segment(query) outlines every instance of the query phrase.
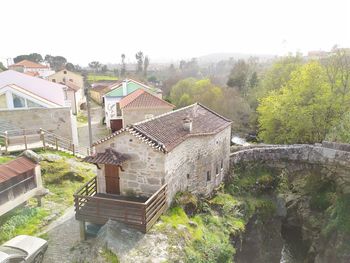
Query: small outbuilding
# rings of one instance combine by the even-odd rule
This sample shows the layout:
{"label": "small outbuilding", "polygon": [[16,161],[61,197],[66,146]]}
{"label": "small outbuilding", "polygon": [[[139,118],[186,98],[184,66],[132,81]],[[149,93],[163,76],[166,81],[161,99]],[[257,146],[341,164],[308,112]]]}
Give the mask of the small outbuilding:
{"label": "small outbuilding", "polygon": [[31,154],[25,154],[5,164],[0,165],[0,216],[8,212],[16,207],[21,204],[25,202],[32,197],[39,195],[45,192],[45,190],[42,185],[40,165],[34,158],[30,158]]}

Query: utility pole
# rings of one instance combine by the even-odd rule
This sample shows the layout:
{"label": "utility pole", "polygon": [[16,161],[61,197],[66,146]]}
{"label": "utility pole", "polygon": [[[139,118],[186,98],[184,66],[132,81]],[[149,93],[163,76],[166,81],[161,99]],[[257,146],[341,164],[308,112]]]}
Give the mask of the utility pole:
{"label": "utility pole", "polygon": [[86,99],[88,120],[88,124],[89,142],[89,147],[92,147],[93,142],[92,137],[92,132],[91,119],[90,102],[89,83],[87,81],[86,76],[84,76],[85,93]]}

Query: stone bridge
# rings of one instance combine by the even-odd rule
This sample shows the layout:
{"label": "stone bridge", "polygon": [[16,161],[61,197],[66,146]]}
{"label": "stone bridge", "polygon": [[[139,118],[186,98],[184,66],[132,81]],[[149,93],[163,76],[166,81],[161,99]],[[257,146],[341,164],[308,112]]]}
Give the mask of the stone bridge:
{"label": "stone bridge", "polygon": [[304,144],[294,145],[267,145],[235,146],[231,147],[230,162],[230,167],[233,168],[238,164],[251,163],[262,163],[271,167],[284,168],[295,171],[300,170],[307,169],[310,165],[320,167],[320,171],[327,173],[331,176],[335,176],[336,181],[339,185],[346,186],[345,192],[350,192],[350,145],[337,143],[323,142],[322,144],[308,145]]}

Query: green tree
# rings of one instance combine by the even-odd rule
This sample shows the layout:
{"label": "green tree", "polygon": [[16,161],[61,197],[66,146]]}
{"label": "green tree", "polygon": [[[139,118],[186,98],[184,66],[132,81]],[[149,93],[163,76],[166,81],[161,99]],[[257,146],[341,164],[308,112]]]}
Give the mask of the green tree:
{"label": "green tree", "polygon": [[7,68],[2,64],[4,63],[0,62],[0,72],[3,71],[7,70]]}
{"label": "green tree", "polygon": [[143,63],[144,55],[142,51],[140,51],[136,53],[135,56],[135,57],[137,61],[137,73],[141,73],[143,70]]}
{"label": "green tree", "polygon": [[126,74],[126,67],[125,58],[126,58],[125,54],[121,54],[121,65],[122,63],[120,73],[123,78]]}
{"label": "green tree", "polygon": [[144,63],[144,67],[143,72],[144,70],[144,76],[147,77],[147,73],[150,62],[150,60],[148,56],[145,56]]}
{"label": "green tree", "polygon": [[50,64],[50,67],[56,71],[60,70],[64,68],[67,62],[67,59],[65,57],[61,56],[56,56],[46,55],[45,57],[45,61]]}
{"label": "green tree", "polygon": [[71,63],[67,63],[65,66],[66,69],[70,71],[75,71],[76,70],[74,65]]}
{"label": "green tree", "polygon": [[20,55],[14,58],[14,63],[17,63],[23,60],[27,60],[38,63],[41,62],[43,62],[43,59],[41,55],[37,53],[32,53],[28,55]]}
{"label": "green tree", "polygon": [[291,75],[290,79],[281,89],[272,91],[268,96],[260,100],[260,104],[257,109],[259,117],[258,119],[260,128],[259,133],[259,137],[267,143],[310,143],[321,142],[326,136],[334,125],[338,123],[345,109],[339,99],[338,95],[333,93],[324,68],[317,62],[311,62],[296,69]]}
{"label": "green tree", "polygon": [[93,61],[88,64],[90,68],[95,70],[95,72],[98,72],[101,66],[102,66],[100,62],[96,61]]}
{"label": "green tree", "polygon": [[247,82],[249,75],[249,66],[243,59],[237,61],[234,65],[231,71],[227,84],[230,87],[234,87],[238,88],[241,92],[242,94],[246,94],[247,92]]}

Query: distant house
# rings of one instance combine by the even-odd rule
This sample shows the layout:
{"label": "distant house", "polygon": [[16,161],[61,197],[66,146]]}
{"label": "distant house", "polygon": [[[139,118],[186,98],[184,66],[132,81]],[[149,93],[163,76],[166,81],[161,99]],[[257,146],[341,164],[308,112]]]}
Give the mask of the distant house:
{"label": "distant house", "polygon": [[117,110],[117,104],[122,98],[139,89],[145,90],[155,95],[160,98],[162,98],[162,92],[160,89],[151,87],[137,81],[130,79],[126,79],[121,82],[112,85],[108,87],[111,90],[103,96],[105,104],[105,119],[107,127],[111,128],[111,120],[118,119]]}
{"label": "distant house", "polygon": [[21,156],[14,160],[4,164],[0,165],[0,216],[10,211],[19,205],[25,202],[29,199],[37,195],[41,195],[45,192],[42,183],[40,165],[35,161],[25,156]]}
{"label": "distant house", "polygon": [[27,60],[23,60],[19,62],[14,64],[13,64],[8,67],[11,70],[13,70],[33,76],[42,78],[46,79],[49,75],[53,74],[56,71],[51,70],[49,66],[48,65],[44,65],[34,62]]}
{"label": "distant house", "polygon": [[49,76],[48,75],[48,80],[53,82],[62,84],[66,86],[67,86],[67,97],[72,103],[72,108],[73,114],[77,114],[80,110],[81,104],[85,103],[86,101],[84,90],[84,80],[82,76],[76,73],[64,69],[62,70],[57,72]]}
{"label": "distant house", "polygon": [[126,127],[128,125],[136,123],[144,120],[149,119],[173,110],[175,106],[150,93],[143,89],[138,89],[121,99],[117,104],[117,118],[112,120],[111,121],[111,128],[112,132],[119,130]]}
{"label": "distant house", "polygon": [[121,82],[111,81],[100,81],[102,82],[97,82],[92,84],[90,90],[90,96],[92,100],[101,105],[104,103],[104,98],[103,98],[106,93],[110,91],[110,89],[109,87],[118,83],[120,83]]}
{"label": "distant house", "polygon": [[[14,129],[24,129],[29,130],[42,128],[53,132],[65,138],[73,140],[76,145],[78,143],[77,134],[76,121],[71,112],[70,103],[67,99],[66,86],[21,73],[12,70],[8,70],[0,73],[0,120],[11,124]],[[0,124],[0,130],[2,128]]]}
{"label": "distant house", "polygon": [[87,184],[76,196],[76,216],[78,220],[96,223],[103,223],[110,219],[124,222],[143,231],[147,231],[160,215],[166,206],[172,202],[176,192],[187,190],[195,194],[207,195],[222,182],[229,169],[229,163],[231,128],[231,121],[202,105],[197,103],[187,107],[166,113],[150,119],[129,126],[95,143],[95,154],[88,156],[83,160],[97,165],[98,171],[97,177]]}

